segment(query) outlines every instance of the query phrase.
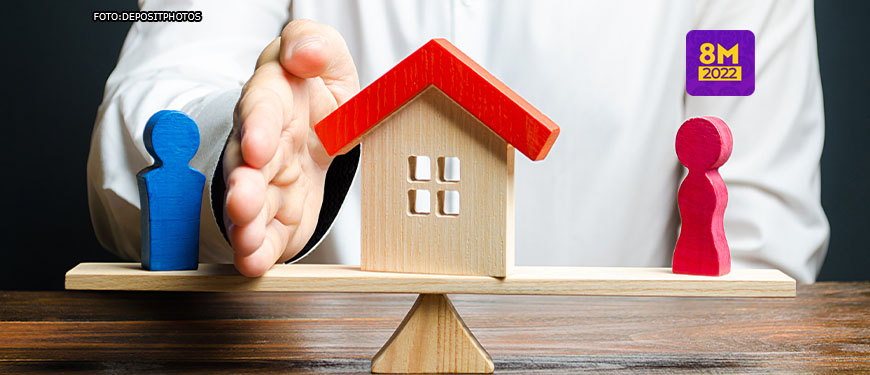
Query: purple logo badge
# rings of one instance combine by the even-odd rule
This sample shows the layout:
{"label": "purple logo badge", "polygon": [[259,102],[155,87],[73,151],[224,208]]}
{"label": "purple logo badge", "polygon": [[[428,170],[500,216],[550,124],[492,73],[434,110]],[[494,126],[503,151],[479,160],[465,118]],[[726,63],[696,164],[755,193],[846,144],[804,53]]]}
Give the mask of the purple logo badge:
{"label": "purple logo badge", "polygon": [[686,36],[686,91],[693,96],[749,96],[755,91],[755,36],[750,30],[692,30]]}

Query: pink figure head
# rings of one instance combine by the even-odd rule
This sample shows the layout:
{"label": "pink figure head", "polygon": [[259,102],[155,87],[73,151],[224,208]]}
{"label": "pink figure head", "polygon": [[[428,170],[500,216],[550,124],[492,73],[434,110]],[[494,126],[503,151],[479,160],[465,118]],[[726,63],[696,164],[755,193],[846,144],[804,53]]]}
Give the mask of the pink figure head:
{"label": "pink figure head", "polygon": [[708,170],[717,168],[724,164],[730,157],[732,149],[732,133],[724,121],[716,117],[707,116],[692,118],[683,123],[678,131],[676,138],[676,153],[681,163],[689,169]]}

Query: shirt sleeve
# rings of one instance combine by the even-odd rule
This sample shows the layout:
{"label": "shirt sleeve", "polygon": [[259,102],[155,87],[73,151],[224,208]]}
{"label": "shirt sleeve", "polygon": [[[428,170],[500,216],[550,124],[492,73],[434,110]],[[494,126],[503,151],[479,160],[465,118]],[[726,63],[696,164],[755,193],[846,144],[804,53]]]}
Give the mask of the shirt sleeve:
{"label": "shirt sleeve", "polygon": [[751,96],[719,97],[685,96],[685,113],[687,117],[710,115],[721,117],[732,130],[734,143],[731,159],[719,170],[728,187],[729,201],[725,213],[725,229],[730,248],[734,268],[776,267],[801,282],[814,282],[825,256],[829,237],[829,225],[820,202],[820,160],[824,136],[824,122],[822,92],[818,62],[812,1],[802,0],[793,2],[761,1],[704,2],[698,9],[695,29],[704,30],[729,29],[752,30],[756,37],[756,89]]}
{"label": "shirt sleeve", "polygon": [[139,2],[142,11],[202,11],[202,22],[134,22],[127,36],[116,67],[108,79],[92,137],[87,172],[89,205],[95,233],[103,246],[126,259],[136,260],[140,258],[140,218],[138,189],[135,174],[154,161],[145,149],[142,138],[147,119],[161,109],[177,109],[189,114],[197,123],[201,136],[201,145],[190,165],[205,174],[207,183],[203,193],[200,235],[200,262],[232,263],[232,250],[222,235],[213,213],[210,196],[215,169],[232,126],[233,110],[242,86],[251,75],[260,51],[279,34],[289,15],[288,0],[272,1],[195,0],[189,1],[152,0]]}

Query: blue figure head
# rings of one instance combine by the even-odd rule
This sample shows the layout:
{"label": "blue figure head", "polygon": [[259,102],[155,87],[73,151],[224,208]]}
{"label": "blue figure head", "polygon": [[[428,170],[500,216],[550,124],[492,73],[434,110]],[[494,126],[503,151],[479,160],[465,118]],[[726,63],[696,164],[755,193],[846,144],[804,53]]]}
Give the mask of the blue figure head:
{"label": "blue figure head", "polygon": [[144,143],[148,152],[155,158],[155,165],[174,166],[182,165],[187,166],[196,153],[200,142],[200,137],[198,129],[194,121],[181,111],[163,110],[154,114],[148,121],[144,133]]}

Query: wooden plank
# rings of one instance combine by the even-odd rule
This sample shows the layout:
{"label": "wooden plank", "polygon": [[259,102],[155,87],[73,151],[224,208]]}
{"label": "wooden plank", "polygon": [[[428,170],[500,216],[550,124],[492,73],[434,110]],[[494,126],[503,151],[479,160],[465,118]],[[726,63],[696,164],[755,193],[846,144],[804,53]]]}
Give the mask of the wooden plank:
{"label": "wooden plank", "polygon": [[203,291],[268,291],[313,292],[391,293],[448,294],[531,294],[556,295],[643,296],[712,297],[795,297],[795,281],[780,271],[768,269],[739,269],[720,277],[673,274],[669,268],[552,267],[515,267],[513,273],[505,278],[473,276],[392,273],[361,271],[358,266],[289,264],[275,266],[260,278],[248,278],[241,275],[230,265],[200,264],[198,270],[154,272],[142,270],[138,263],[81,263],[66,274],[66,288],[74,290]]}

